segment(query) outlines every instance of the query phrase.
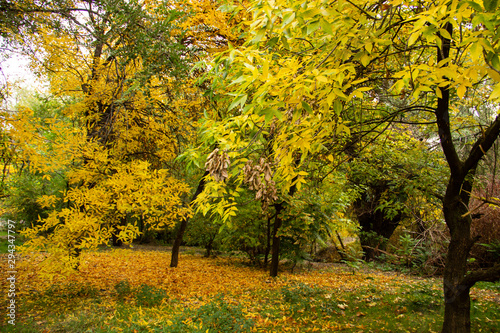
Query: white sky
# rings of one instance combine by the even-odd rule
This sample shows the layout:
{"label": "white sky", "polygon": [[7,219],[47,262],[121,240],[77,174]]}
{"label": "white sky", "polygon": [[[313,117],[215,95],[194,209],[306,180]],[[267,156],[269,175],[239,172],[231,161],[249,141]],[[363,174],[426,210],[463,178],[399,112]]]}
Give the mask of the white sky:
{"label": "white sky", "polygon": [[17,54],[13,54],[7,59],[1,59],[0,64],[1,71],[0,76],[0,82],[2,85],[8,82],[11,88],[9,92],[8,107],[12,107],[16,102],[17,98],[16,98],[18,90],[28,90],[42,92],[47,90],[44,83],[32,73],[29,67],[29,58]]}

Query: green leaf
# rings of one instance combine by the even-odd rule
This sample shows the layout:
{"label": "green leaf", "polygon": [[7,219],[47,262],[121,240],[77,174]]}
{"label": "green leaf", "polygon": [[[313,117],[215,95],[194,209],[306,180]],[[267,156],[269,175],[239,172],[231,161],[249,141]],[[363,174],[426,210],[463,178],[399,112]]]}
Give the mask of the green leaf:
{"label": "green leaf", "polygon": [[281,37],[281,42],[283,46],[286,50],[290,50],[290,47],[288,43],[288,39],[284,36]]}
{"label": "green leaf", "polygon": [[248,97],[249,96],[245,94],[238,97],[234,100],[233,101],[229,107],[228,111],[229,110],[231,110],[238,105],[240,105],[242,107],[245,103]]}
{"label": "green leaf", "polygon": [[467,1],[466,3],[475,10],[479,12],[482,12],[483,9],[480,4],[477,3],[473,1]]}
{"label": "green leaf", "polygon": [[263,38],[266,33],[266,28],[262,28],[258,30],[253,40],[252,39],[252,43],[257,43]]}
{"label": "green leaf", "polygon": [[321,19],[321,27],[325,34],[329,35],[333,35],[333,31],[332,26],[329,22],[324,19]]}
{"label": "green leaf", "polygon": [[483,0],[484,8],[485,6],[486,11],[490,12],[494,12],[497,9],[498,5],[498,0]]}
{"label": "green leaf", "polygon": [[320,26],[320,20],[317,20],[311,23],[307,26],[307,35],[308,35],[316,31]]}
{"label": "green leaf", "polygon": [[302,17],[305,19],[311,18],[319,14],[321,14],[321,10],[318,8],[312,8],[310,9],[309,9],[304,12],[303,11]]}
{"label": "green leaf", "polygon": [[284,27],[292,22],[295,18],[295,12],[291,12],[293,13],[287,13],[283,18],[283,27]]}
{"label": "green leaf", "polygon": [[301,103],[303,108],[309,113],[313,113],[311,112],[313,111],[309,104],[303,101]]}
{"label": "green leaf", "polygon": [[492,67],[496,69],[496,70],[500,70],[500,59],[498,55],[497,54],[493,54],[491,57],[491,63]]}
{"label": "green leaf", "polygon": [[264,109],[258,114],[262,114],[266,117],[265,118],[266,123],[270,123],[273,119],[275,117],[281,120],[283,116],[281,112],[275,108],[271,107]]}
{"label": "green leaf", "polygon": [[341,113],[342,109],[342,102],[341,104],[340,100],[335,100],[333,104],[333,108],[336,113],[339,114]]}

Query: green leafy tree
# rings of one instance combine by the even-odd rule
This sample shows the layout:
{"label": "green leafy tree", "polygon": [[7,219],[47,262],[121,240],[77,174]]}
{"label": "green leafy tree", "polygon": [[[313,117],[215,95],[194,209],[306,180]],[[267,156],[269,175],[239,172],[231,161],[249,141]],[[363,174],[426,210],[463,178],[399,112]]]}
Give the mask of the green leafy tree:
{"label": "green leafy tree", "polygon": [[[284,3],[252,2],[247,8],[253,15],[244,46],[228,50],[213,67],[220,80],[215,82],[216,91],[226,98],[227,107],[212,116],[204,133],[210,133],[220,152],[226,153],[231,163],[230,171],[223,168],[216,173],[215,181],[237,176],[247,161],[244,155],[262,141],[262,133],[272,133],[270,156],[274,166],[273,178],[283,196],[295,191],[308,175],[302,168],[311,156],[322,153],[329,159],[329,141],[333,147],[346,141],[341,139],[353,132],[346,120],[357,114],[357,123],[373,123],[373,133],[384,125],[404,120],[418,126],[438,125],[427,129],[430,140],[438,138],[448,165],[449,178],[443,198],[443,212],[451,237],[444,277],[445,311],[443,332],[470,332],[470,306],[469,289],[479,280],[494,281],[500,279],[500,265],[485,271],[467,273],[467,256],[474,241],[470,234],[471,219],[468,206],[476,169],[485,154],[497,139],[500,131],[500,118],[496,115],[484,122],[474,124],[475,134],[470,148],[458,153],[455,140],[464,124],[457,118],[459,107],[472,108],[487,101],[494,109],[500,97],[497,1],[445,1],[428,3],[417,1],[370,1],[300,2],[288,1]],[[231,199],[226,196],[223,201],[208,203],[224,217],[234,212]],[[208,194],[199,200],[213,200],[224,188],[224,184],[209,182],[206,187]]]}
{"label": "green leafy tree", "polygon": [[364,260],[372,260],[386,249],[388,240],[397,228],[404,220],[412,218],[412,211],[411,202],[421,198],[427,202],[427,207],[420,207],[421,212],[434,210],[435,205],[439,205],[439,198],[442,198],[446,181],[444,165],[437,151],[430,151],[425,143],[412,137],[401,129],[388,130],[369,141],[369,145],[358,142],[359,147],[366,145],[364,149],[354,151],[354,155],[347,165],[348,169],[347,176],[351,185],[358,191],[358,196],[352,205],[352,209],[357,218],[360,225],[360,239],[364,252]]}

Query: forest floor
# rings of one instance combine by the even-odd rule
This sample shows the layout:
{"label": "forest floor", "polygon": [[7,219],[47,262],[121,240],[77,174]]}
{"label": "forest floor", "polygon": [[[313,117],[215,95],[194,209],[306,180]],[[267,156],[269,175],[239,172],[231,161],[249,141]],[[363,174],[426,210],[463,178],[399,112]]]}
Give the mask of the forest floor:
{"label": "forest floor", "polygon": [[[201,332],[439,332],[442,320],[443,304],[441,280],[378,270],[364,266],[354,269],[342,264],[310,263],[297,267],[292,273],[290,269],[284,269],[277,278],[270,278],[267,270],[248,266],[244,258],[221,256],[214,258],[204,258],[200,249],[183,248],[178,268],[169,268],[170,250],[164,247],[136,246],[132,249],[115,249],[84,253],[79,271],[66,276],[56,275],[52,277],[43,274],[39,255],[16,261],[15,282],[16,296],[8,295],[12,280],[6,280],[9,276],[8,255],[3,253],[0,267],[2,310],[0,324],[0,332]],[[471,315],[473,332],[498,332],[500,327],[500,284],[482,283],[471,289],[472,311]],[[11,299],[15,299],[15,325],[4,312]]]}

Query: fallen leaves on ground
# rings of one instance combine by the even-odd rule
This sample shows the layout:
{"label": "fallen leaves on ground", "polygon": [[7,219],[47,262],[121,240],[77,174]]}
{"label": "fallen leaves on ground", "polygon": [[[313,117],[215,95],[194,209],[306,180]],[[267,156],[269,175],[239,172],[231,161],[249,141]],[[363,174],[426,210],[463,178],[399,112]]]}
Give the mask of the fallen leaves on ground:
{"label": "fallen leaves on ground", "polygon": [[[178,268],[169,268],[170,252],[156,251],[135,251],[127,249],[109,250],[83,253],[80,269],[67,276],[42,276],[37,268],[43,256],[33,255],[18,264],[16,276],[17,298],[20,304],[19,320],[31,320],[41,327],[70,326],[75,322],[90,321],[101,321],[103,330],[111,326],[115,332],[125,330],[132,333],[137,328],[146,332],[158,330],[173,324],[175,320],[182,317],[181,324],[195,332],[205,328],[202,322],[191,322],[190,312],[205,306],[240,308],[244,317],[253,322],[252,331],[280,331],[303,332],[325,331],[371,332],[375,326],[378,331],[412,331],[411,325],[421,325],[423,316],[428,316],[425,328],[429,331],[439,327],[441,287],[439,279],[427,279],[383,272],[352,272],[337,264],[320,269],[303,270],[299,273],[282,272],[278,278],[270,278],[268,271],[246,266],[243,260],[232,257],[210,259],[192,255],[182,255]],[[481,300],[477,305],[498,306],[498,293],[490,290],[473,290],[472,297]],[[154,306],[142,306],[137,295],[140,287],[147,284],[145,301],[157,301],[154,297],[159,297],[160,302]],[[6,268],[2,267],[2,290],[6,290]],[[125,291],[120,299],[118,286],[122,283]],[[487,318],[498,324],[499,317]],[[6,301],[5,291],[1,297]],[[222,295],[223,301],[217,300]]]}

